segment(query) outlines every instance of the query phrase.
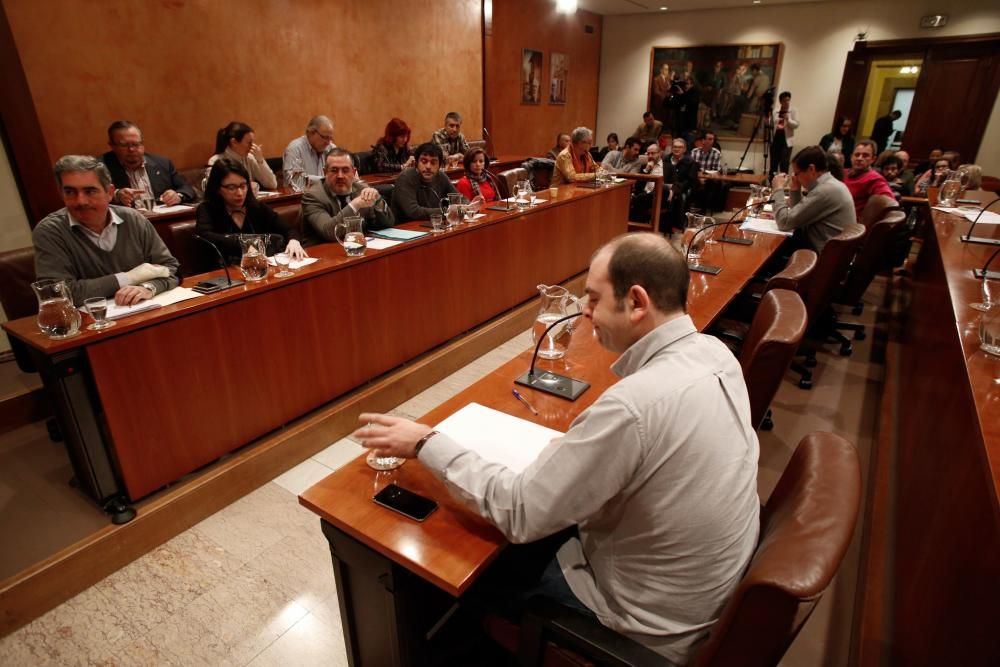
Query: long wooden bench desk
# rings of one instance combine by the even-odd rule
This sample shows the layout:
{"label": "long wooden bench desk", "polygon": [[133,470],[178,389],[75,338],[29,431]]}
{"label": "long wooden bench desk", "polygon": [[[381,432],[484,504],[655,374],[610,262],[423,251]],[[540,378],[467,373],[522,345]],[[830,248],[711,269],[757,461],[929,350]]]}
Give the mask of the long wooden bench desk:
{"label": "long wooden bench desk", "polygon": [[[505,546],[506,540],[490,523],[463,507],[420,463],[411,460],[391,474],[396,484],[436,500],[440,507],[423,523],[414,522],[372,502],[376,476],[361,456],[301,494],[300,503],[321,517],[323,530],[331,545],[349,665],[416,665],[428,663],[432,649],[427,641],[441,618]],[[562,431],[609,386],[617,380],[609,368],[616,357],[595,342],[589,321],[580,323],[564,359],[537,365],[587,381],[592,386],[574,403],[526,388],[520,388],[540,414],[534,417],[511,395],[514,380],[530,366],[531,349],[424,416],[420,421],[434,425],[472,401]],[[784,237],[753,233],[754,245],[708,244],[701,261],[725,267],[719,275],[692,273],[688,309],[697,327],[702,330],[715,320],[781,243]]]}
{"label": "long wooden bench desk", "polygon": [[[102,490],[90,492],[99,502],[118,494],[134,501],[535,296],[537,283],[559,283],[585,270],[595,247],[626,229],[629,191],[625,185],[596,190],[564,186],[555,201],[546,201],[526,212],[492,212],[476,223],[348,260],[339,244],[328,244],[309,249],[320,260],[285,279],[268,279],[122,319],[115,327],[56,342],[41,335],[33,317],[6,323],[3,329],[31,347],[70,447],[85,446],[91,460],[73,462],[101,475]],[[194,276],[183,281],[188,287],[205,276]],[[402,227],[424,230],[417,222]]]}

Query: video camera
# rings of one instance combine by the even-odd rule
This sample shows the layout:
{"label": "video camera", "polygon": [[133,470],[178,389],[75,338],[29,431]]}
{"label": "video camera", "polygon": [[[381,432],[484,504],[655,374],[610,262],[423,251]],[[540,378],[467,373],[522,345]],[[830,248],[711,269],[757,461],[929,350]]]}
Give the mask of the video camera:
{"label": "video camera", "polygon": [[775,98],[775,93],[776,89],[773,85],[761,95],[761,99],[760,108],[763,113],[769,114],[773,111]]}

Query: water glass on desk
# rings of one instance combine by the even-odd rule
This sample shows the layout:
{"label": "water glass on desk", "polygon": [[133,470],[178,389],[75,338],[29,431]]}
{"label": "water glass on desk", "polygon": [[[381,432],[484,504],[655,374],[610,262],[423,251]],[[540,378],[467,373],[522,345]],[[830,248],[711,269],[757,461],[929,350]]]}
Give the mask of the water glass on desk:
{"label": "water glass on desk", "polygon": [[980,349],[985,352],[992,355],[1000,356],[1000,303],[994,302],[990,308],[983,313],[980,320],[979,327]]}
{"label": "water glass on desk", "polygon": [[289,269],[290,263],[290,256],[284,252],[275,254],[274,258],[279,270],[275,275],[276,278],[282,278],[294,275]]}
{"label": "water glass on desk", "polygon": [[431,233],[440,233],[446,231],[444,220],[444,215],[441,213],[434,213],[430,215]]}
{"label": "water glass on desk", "polygon": [[108,306],[106,297],[94,297],[86,299],[84,303],[87,311],[94,319],[95,321],[87,327],[88,330],[99,331],[115,325],[115,321],[106,319]]}
{"label": "water glass on desk", "polygon": [[995,281],[986,278],[982,278],[980,282],[980,293],[982,301],[970,304],[971,308],[984,312],[988,311],[993,307],[1000,306],[1000,285]]}

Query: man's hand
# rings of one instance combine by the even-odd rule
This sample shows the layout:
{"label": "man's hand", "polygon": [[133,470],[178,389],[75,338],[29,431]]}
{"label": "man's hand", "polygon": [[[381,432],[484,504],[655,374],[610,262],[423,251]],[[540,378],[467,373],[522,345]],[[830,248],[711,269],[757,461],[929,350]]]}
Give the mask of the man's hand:
{"label": "man's hand", "polygon": [[784,189],[785,186],[788,180],[787,174],[783,173],[777,173],[773,178],[771,184],[772,189]]}
{"label": "man's hand", "polygon": [[291,259],[296,260],[300,260],[309,256],[298,240],[292,239],[286,244],[285,253],[288,254]]}
{"label": "man's hand", "polygon": [[351,204],[354,209],[359,211],[365,208],[369,208],[373,206],[380,196],[378,191],[373,188],[369,187],[363,189],[356,198],[351,201]]}
{"label": "man's hand", "polygon": [[402,168],[406,168],[413,167],[415,164],[415,157],[411,155],[407,160],[403,163]]}
{"label": "man's hand", "polygon": [[172,189],[165,191],[161,194],[160,199],[163,204],[167,206],[173,206],[181,203],[182,199],[181,195],[173,190]]}
{"label": "man's hand", "polygon": [[115,294],[114,300],[117,305],[126,306],[133,305],[153,297],[153,292],[141,286],[134,285],[120,288]]}
{"label": "man's hand", "polygon": [[355,431],[352,435],[359,440],[364,447],[374,449],[380,457],[391,456],[405,458],[411,458],[415,456],[414,450],[417,442],[432,430],[429,426],[402,418],[383,414],[371,413],[364,413],[359,416],[359,421],[365,425]]}
{"label": "man's hand", "polygon": [[121,188],[116,191],[117,197],[122,206],[132,207],[135,200],[143,191],[141,189],[125,188]]}
{"label": "man's hand", "polygon": [[798,179],[796,175],[792,175],[789,182],[789,189],[794,190],[801,190],[801,184]]}

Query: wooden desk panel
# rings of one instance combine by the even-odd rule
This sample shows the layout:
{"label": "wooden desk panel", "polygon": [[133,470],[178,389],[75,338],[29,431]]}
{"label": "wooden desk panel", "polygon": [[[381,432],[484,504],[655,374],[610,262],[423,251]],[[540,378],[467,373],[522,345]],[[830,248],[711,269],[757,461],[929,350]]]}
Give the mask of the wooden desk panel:
{"label": "wooden desk panel", "polygon": [[9,324],[7,329],[48,354],[64,349],[85,348],[120,471],[130,498],[136,500],[189,472],[535,296],[537,284],[562,282],[585,269],[596,246],[626,229],[629,188],[622,186],[590,192],[567,186],[556,200],[523,213],[492,213],[485,221],[348,260],[337,245],[324,245],[316,252],[325,258],[285,280],[273,279],[131,317],[99,335],[89,331],[63,342],[42,338],[32,318]]}
{"label": "wooden desk panel", "polygon": [[[361,456],[300,495],[300,503],[340,530],[456,597],[462,594],[507,542],[491,524],[462,506],[428,470],[415,461],[406,462],[391,478],[399,485],[436,500],[441,508],[420,525],[372,503],[375,475]],[[616,356],[600,347],[593,338],[590,321],[582,321],[573,337],[566,358],[556,361],[539,361],[537,368],[554,370],[589,382],[592,386],[574,403],[527,388],[519,388],[540,414],[536,417],[512,396],[513,381],[529,367],[533,350],[527,351],[421,418],[422,423],[436,424],[471,401],[563,431],[616,379],[609,368]],[[754,234],[754,246],[708,245],[702,262],[723,264],[724,270],[719,275],[693,274],[689,296],[689,310],[697,326],[703,329],[716,318],[783,241],[781,236]]]}

